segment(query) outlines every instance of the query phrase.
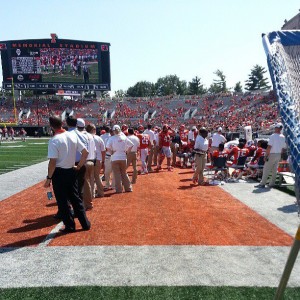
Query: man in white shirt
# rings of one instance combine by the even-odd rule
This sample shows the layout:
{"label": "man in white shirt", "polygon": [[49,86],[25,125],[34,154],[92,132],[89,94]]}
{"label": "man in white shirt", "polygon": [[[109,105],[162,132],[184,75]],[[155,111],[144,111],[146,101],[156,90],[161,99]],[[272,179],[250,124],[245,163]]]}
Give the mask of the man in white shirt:
{"label": "man in white shirt", "polygon": [[[53,188],[57,203],[59,212],[65,227],[61,232],[66,233],[75,232],[75,227],[74,216],[71,211],[69,204],[70,203],[74,209],[74,213],[78,218],[81,225],[84,230],[90,230],[91,224],[87,218],[82,200],[79,196],[78,191],[78,187],[77,172],[84,164],[88,155],[88,151],[78,137],[74,132],[66,132],[62,127],[62,119],[58,116],[51,116],[49,119],[50,126],[55,132],[54,136],[49,140],[48,149],[48,155],[49,161],[47,178],[44,187],[49,188],[52,180]],[[75,164],[76,151],[80,151],[82,155],[77,167]]]}
{"label": "man in white shirt", "polygon": [[210,153],[213,153],[213,151],[218,150],[221,143],[224,144],[228,141],[226,139],[222,134],[222,127],[219,127],[217,131],[217,132],[212,135],[212,141],[210,151]]}
{"label": "man in white shirt", "polygon": [[95,144],[93,136],[85,130],[85,122],[83,119],[79,118],[77,120],[77,127],[78,131],[82,133],[86,138],[88,142],[88,146],[87,148],[89,152],[85,165],[86,169],[84,180],[83,195],[83,200],[85,207],[86,210],[91,210],[93,207],[92,200],[94,197],[94,188],[92,187],[94,175],[95,150]]}
{"label": "man in white shirt", "polygon": [[148,157],[147,168],[148,172],[153,172],[152,165],[153,158],[154,148],[156,144],[154,132],[152,129],[153,126],[150,123],[149,125],[148,123],[147,128],[144,132],[144,134],[148,134],[150,139],[150,144]]}
{"label": "man in white shirt", "polygon": [[95,145],[95,155],[94,172],[93,177],[94,175],[94,179],[92,183],[92,190],[94,193],[94,181],[96,184],[97,189],[97,193],[95,196],[96,198],[100,198],[104,196],[104,189],[100,176],[100,172],[102,168],[104,168],[105,153],[106,153],[105,149],[105,145],[101,137],[96,134],[96,126],[93,124],[88,124],[86,127],[86,131],[92,135],[94,139]]}
{"label": "man in white shirt", "polygon": [[132,151],[133,144],[123,133],[122,135],[121,129],[119,125],[114,125],[113,128],[114,135],[109,138],[106,145],[107,151],[111,154],[111,158],[113,174],[115,179],[115,187],[116,193],[123,193],[122,184],[124,187],[125,192],[132,192],[132,188],[127,172],[126,174],[127,162],[126,164],[127,157],[126,153]]}
{"label": "man in white shirt", "polygon": [[208,131],[206,128],[202,127],[201,129],[200,127],[199,133],[197,136],[194,147],[195,157],[195,162],[196,168],[193,177],[193,182],[194,184],[205,185],[203,172],[204,172],[205,165],[207,160],[208,143],[207,134],[208,136]]}
{"label": "man in white shirt", "polygon": [[[79,140],[83,143],[87,150],[88,146],[88,141],[85,135],[84,135],[80,132],[77,129],[77,119],[72,116],[68,116],[66,119],[66,123],[68,127],[68,132],[72,132],[78,136]],[[78,192],[80,197],[82,198],[82,194],[84,185],[84,181],[86,169],[85,164],[77,171],[78,187]],[[77,166],[81,158],[81,153],[78,151],[76,151],[75,164]],[[58,212],[57,217],[60,217]]]}
{"label": "man in white shirt", "polygon": [[261,188],[265,188],[265,186],[267,182],[268,177],[271,173],[272,176],[269,185],[270,188],[275,186],[275,180],[276,182],[278,164],[281,159],[281,155],[284,149],[286,149],[285,137],[281,132],[283,128],[283,127],[282,123],[277,123],[275,126],[275,133],[271,135],[269,140],[267,150],[266,148],[265,162],[263,170],[263,174],[262,179],[259,185],[255,186],[256,187]]}
{"label": "man in white shirt", "polygon": [[132,179],[131,183],[134,184],[136,183],[138,173],[137,168],[137,152],[140,146],[140,141],[138,137],[134,135],[134,130],[131,128],[128,129],[128,134],[127,138],[133,143],[133,146],[130,152],[127,152],[127,169],[132,163],[133,168],[133,172]]}
{"label": "man in white shirt", "polygon": [[156,166],[157,164],[158,155],[159,151],[159,134],[161,130],[159,127],[156,127],[155,131],[154,132],[154,141],[155,141],[153,149],[153,165]]}
{"label": "man in white shirt", "polygon": [[[104,171],[105,185],[104,190],[108,190],[115,187],[115,185],[114,178],[112,173],[111,158],[111,154],[107,151],[106,150],[104,166]],[[105,133],[100,136],[103,140],[106,148],[107,141],[111,136],[110,130],[111,131],[110,127],[106,126],[104,127]]]}

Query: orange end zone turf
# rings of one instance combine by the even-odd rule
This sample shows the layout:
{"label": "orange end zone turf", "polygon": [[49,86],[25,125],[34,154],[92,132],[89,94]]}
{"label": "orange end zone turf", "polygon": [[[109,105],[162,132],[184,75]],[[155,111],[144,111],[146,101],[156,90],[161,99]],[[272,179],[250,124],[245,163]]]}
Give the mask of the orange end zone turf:
{"label": "orange end zone turf", "polygon": [[[50,246],[101,245],[212,245],[223,246],[227,245],[246,246],[291,246],[293,238],[217,186],[191,186],[192,171],[175,169],[173,173],[165,171],[138,176],[133,193],[115,194],[111,192],[106,192],[106,197],[94,199],[94,210],[87,212],[93,228],[89,231],[80,231],[80,226],[77,222],[78,232],[66,235],[58,235],[51,241]],[[1,202],[0,207],[2,214],[0,222],[0,247],[34,246],[40,244],[54,227],[57,222],[51,217],[56,211],[55,201],[46,201],[46,191],[40,183]]]}

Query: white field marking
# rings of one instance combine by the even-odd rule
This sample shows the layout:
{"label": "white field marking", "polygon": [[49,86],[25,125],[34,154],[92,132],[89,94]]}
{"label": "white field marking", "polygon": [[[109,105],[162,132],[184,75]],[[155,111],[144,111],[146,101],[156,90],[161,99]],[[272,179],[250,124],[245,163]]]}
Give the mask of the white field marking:
{"label": "white field marking", "polygon": [[41,142],[37,143],[30,143],[30,145],[38,145],[49,144],[46,142]]}
{"label": "white field marking", "polygon": [[27,164],[20,164],[16,165],[13,166],[17,167],[25,167],[29,165]]}
{"label": "white field marking", "polygon": [[46,237],[38,246],[38,248],[49,246],[47,245],[53,240],[55,236],[63,226],[63,222],[61,222],[57,224]]}
{"label": "white field marking", "polygon": [[26,147],[23,145],[10,145],[6,146],[2,146],[5,148],[15,148]]}

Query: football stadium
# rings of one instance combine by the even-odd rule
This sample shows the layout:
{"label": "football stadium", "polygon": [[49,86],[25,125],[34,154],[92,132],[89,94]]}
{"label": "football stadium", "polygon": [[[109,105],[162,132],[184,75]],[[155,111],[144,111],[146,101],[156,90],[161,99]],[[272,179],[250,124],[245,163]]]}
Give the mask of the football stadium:
{"label": "football stadium", "polygon": [[0,299],[209,299],[300,299],[300,265],[298,255],[300,244],[299,210],[300,200],[300,121],[299,89],[300,14],[285,22],[281,30],[263,34],[260,45],[265,51],[271,82],[269,87],[264,76],[267,71],[257,65],[252,69],[247,91],[227,89],[222,71],[215,72],[220,79],[209,90],[194,81],[189,84],[189,92],[184,92],[181,85],[174,87],[177,76],[169,75],[150,86],[140,82],[125,93],[111,94],[111,46],[108,42],[62,39],[52,33],[48,39],[7,40],[0,42],[0,49],[3,79],[0,102],[0,224]]}

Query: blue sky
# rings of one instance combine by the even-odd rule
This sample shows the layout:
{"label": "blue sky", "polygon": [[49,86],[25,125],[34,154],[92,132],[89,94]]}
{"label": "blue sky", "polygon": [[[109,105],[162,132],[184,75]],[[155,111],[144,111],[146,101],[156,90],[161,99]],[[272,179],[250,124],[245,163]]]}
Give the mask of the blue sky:
{"label": "blue sky", "polygon": [[213,72],[220,68],[224,73],[229,87],[234,86],[236,82],[241,81],[243,85],[252,67],[257,64],[267,67],[265,54],[262,46],[261,37],[262,33],[280,29],[285,19],[289,19],[296,15],[300,8],[299,1],[259,0],[246,1],[238,0],[216,0],[212,1],[194,0],[84,0],[60,0],[38,1],[30,0],[2,1],[1,6],[0,25],[1,31],[0,40],[50,38],[50,33],[55,33],[61,38],[107,42],[111,43],[111,68],[112,92],[121,89],[125,90],[139,81],[143,80],[154,82],[160,77],[172,74],[176,74],[181,80],[189,81],[196,76],[200,77],[205,86],[209,87],[215,77]]}

